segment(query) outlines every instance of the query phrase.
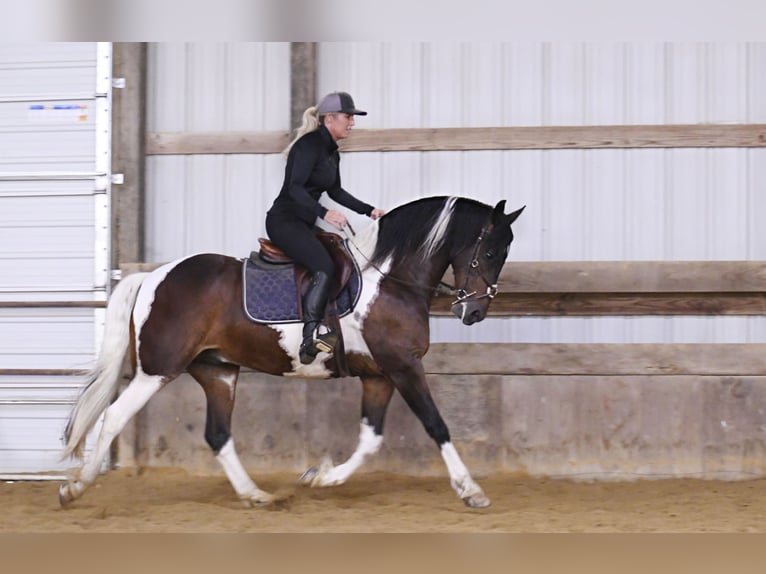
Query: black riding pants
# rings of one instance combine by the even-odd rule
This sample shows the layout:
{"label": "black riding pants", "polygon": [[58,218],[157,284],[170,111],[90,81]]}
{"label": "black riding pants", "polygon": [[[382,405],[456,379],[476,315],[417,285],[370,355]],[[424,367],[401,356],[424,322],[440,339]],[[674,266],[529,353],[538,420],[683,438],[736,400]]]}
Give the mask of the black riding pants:
{"label": "black riding pants", "polygon": [[317,236],[315,228],[301,220],[288,214],[277,213],[270,211],[266,218],[266,231],[271,241],[280,248],[290,257],[314,273],[321,271],[327,274],[328,278],[332,280],[334,276],[334,262]]}

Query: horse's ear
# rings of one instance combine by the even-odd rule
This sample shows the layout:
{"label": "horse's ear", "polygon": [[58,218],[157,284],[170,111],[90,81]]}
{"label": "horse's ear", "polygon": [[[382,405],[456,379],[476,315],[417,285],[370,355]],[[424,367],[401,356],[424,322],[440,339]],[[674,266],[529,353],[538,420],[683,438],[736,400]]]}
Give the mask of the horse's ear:
{"label": "horse's ear", "polygon": [[497,222],[504,214],[505,205],[507,200],[500,200],[496,205],[493,212],[492,219],[493,222]]}
{"label": "horse's ear", "polygon": [[524,210],[526,206],[523,206],[523,207],[513,212],[507,216],[509,225],[513,223],[519,216]]}

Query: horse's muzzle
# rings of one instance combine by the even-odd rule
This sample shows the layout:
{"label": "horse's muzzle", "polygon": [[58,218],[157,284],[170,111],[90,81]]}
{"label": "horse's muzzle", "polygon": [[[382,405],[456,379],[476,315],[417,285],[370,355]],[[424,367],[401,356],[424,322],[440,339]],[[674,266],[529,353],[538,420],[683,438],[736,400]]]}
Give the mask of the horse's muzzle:
{"label": "horse's muzzle", "polygon": [[451,308],[452,313],[456,316],[461,319],[462,323],[466,325],[470,325],[482,321],[486,315],[486,304],[475,300],[467,300],[454,303]]}

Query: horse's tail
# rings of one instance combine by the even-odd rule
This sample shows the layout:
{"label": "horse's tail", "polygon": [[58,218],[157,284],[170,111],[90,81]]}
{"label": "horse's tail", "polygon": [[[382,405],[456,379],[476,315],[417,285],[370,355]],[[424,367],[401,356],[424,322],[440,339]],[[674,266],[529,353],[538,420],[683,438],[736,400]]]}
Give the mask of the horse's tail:
{"label": "horse's tail", "polygon": [[105,330],[102,346],[94,367],[87,373],[86,384],[70,414],[64,433],[65,445],[62,458],[70,456],[81,457],[86,437],[100,416],[110,404],[117,390],[123,363],[130,341],[130,321],[133,308],[141,285],[148,273],[136,273],[127,276],[120,281],[112,293],[107,306]]}

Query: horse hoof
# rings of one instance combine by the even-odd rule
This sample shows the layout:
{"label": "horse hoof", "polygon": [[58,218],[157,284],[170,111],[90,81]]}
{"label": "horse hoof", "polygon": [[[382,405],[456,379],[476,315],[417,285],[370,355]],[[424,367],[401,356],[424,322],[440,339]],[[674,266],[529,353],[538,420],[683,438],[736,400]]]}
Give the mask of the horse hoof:
{"label": "horse hoof", "polygon": [[59,503],[62,508],[67,506],[72,503],[75,499],[70,488],[69,484],[62,484],[59,488]]}
{"label": "horse hoof", "polygon": [[313,481],[319,473],[318,467],[312,467],[307,470],[299,477],[298,482],[304,485],[311,485]]}
{"label": "horse hoof", "polygon": [[275,501],[276,497],[269,493],[262,491],[257,492],[240,499],[246,508],[257,508],[267,506],[271,504]]}
{"label": "horse hoof", "polygon": [[473,495],[465,497],[463,500],[466,506],[473,508],[485,508],[490,506],[491,502],[489,498],[482,492],[480,492]]}
{"label": "horse hoof", "polygon": [[313,487],[329,486],[335,484],[326,480],[329,472],[333,469],[334,465],[329,455],[325,455],[318,467],[310,467],[299,479],[300,483]]}
{"label": "horse hoof", "polygon": [[267,500],[260,500],[242,499],[241,501],[243,506],[248,509],[264,507],[269,505],[273,501]]}

